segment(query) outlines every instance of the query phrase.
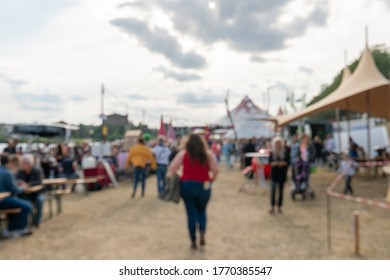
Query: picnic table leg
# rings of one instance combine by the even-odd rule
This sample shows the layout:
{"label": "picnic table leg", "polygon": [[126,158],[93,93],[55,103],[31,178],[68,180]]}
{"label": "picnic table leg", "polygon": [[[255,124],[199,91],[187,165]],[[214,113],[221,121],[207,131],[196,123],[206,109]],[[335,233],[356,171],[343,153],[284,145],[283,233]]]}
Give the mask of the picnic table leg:
{"label": "picnic table leg", "polygon": [[33,208],[33,209],[28,217],[28,228],[31,230],[32,229],[34,225],[34,221],[35,213],[34,214],[35,204]]}
{"label": "picnic table leg", "polygon": [[89,184],[85,183],[83,184],[84,188],[84,193],[86,196],[89,195]]}
{"label": "picnic table leg", "polygon": [[3,235],[5,231],[7,228],[7,224],[5,220],[3,219],[7,219],[5,217],[1,216],[0,217],[0,238],[1,240],[4,236]]}
{"label": "picnic table leg", "polygon": [[63,213],[62,212],[62,196],[60,195],[56,195],[56,198],[55,196],[57,203],[57,214]]}
{"label": "picnic table leg", "polygon": [[49,194],[48,199],[49,197],[48,201],[49,211],[49,218],[52,218],[53,216],[53,209],[52,205],[53,195],[51,194]]}
{"label": "picnic table leg", "polygon": [[388,189],[386,197],[386,201],[390,203],[390,164],[386,165],[385,164],[382,168],[382,170],[383,174],[387,177],[388,183]]}
{"label": "picnic table leg", "polygon": [[389,181],[387,195],[386,199],[388,203],[389,202],[390,204],[390,178]]}

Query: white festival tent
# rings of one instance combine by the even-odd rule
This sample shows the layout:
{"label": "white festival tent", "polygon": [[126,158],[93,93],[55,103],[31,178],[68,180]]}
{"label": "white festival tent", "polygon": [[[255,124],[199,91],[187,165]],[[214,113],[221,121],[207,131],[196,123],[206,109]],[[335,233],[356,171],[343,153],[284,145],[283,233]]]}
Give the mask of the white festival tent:
{"label": "white festival tent", "polygon": [[365,113],[372,117],[376,117],[390,120],[390,82],[381,74],[376,65],[372,54],[366,46],[358,65],[355,71],[349,78],[343,77],[343,81],[336,90],[323,99],[299,112],[289,115],[278,116],[277,121],[279,126],[283,126],[291,122],[307,116],[334,109],[344,109],[350,111]]}
{"label": "white festival tent", "polygon": [[[264,110],[259,107],[247,96],[245,96],[238,106],[231,110],[231,114],[236,131],[238,139],[259,138],[268,138],[273,137],[274,133],[274,118],[271,116]],[[231,127],[231,122],[228,116],[223,117],[212,124],[217,125],[224,127]],[[223,137],[229,139],[234,139],[234,132],[231,128]]]}
{"label": "white festival tent", "polygon": [[295,120],[322,112],[337,109],[343,109],[349,111],[358,112],[367,114],[367,154],[372,156],[370,117],[374,117],[383,119],[390,120],[390,81],[384,77],[377,67],[372,54],[367,45],[353,74],[348,78],[333,92],[325,98],[301,111],[294,114],[281,116],[277,117],[278,126],[283,126]]}

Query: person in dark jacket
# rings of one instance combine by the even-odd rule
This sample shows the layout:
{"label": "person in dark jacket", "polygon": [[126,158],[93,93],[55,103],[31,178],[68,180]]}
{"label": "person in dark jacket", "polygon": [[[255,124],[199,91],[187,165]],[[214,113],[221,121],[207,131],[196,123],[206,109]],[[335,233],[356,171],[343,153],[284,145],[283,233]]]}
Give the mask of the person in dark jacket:
{"label": "person in dark jacket", "polygon": [[[19,184],[23,185],[27,188],[39,185],[42,183],[41,176],[41,172],[36,168],[34,168],[32,160],[30,157],[25,156],[22,160],[21,165],[21,169],[17,173],[16,177]],[[33,204],[36,210],[33,218],[33,222],[36,227],[39,227],[42,219],[42,215],[45,198],[43,191],[35,193],[27,194],[22,194],[20,197],[29,201]]]}
{"label": "person in dark jacket", "polygon": [[12,195],[1,200],[0,201],[0,209],[11,209],[20,208],[22,212],[10,215],[9,219],[8,228],[7,232],[2,233],[4,236],[15,237],[27,235],[32,233],[28,226],[28,217],[32,211],[32,207],[31,203],[25,200],[15,197],[24,192],[25,186],[18,186],[16,182],[15,177],[13,173],[13,169],[17,170],[16,169],[15,165],[8,155],[0,155],[0,162],[1,163],[0,170],[0,193],[8,192]]}
{"label": "person in dark jacket", "polygon": [[12,154],[13,155],[17,153],[16,146],[17,148],[18,141],[15,139],[10,139],[8,142],[8,146],[5,148],[3,152],[8,154]]}
{"label": "person in dark jacket", "polygon": [[245,156],[245,154],[252,153],[256,152],[256,148],[255,145],[254,140],[250,139],[247,144],[243,147],[242,152],[245,157],[245,167],[250,166],[252,161],[252,157],[249,157]]}
{"label": "person in dark jacket", "polygon": [[[283,196],[284,185],[286,181],[287,177],[287,173],[290,162],[290,151],[286,148],[284,144],[284,140],[280,137],[275,137],[272,141],[272,146],[270,155],[269,160],[271,167],[271,207],[269,211],[272,215],[274,213],[276,204],[278,206],[278,212],[280,213],[282,212]],[[276,193],[278,190],[278,198],[276,203]]]}

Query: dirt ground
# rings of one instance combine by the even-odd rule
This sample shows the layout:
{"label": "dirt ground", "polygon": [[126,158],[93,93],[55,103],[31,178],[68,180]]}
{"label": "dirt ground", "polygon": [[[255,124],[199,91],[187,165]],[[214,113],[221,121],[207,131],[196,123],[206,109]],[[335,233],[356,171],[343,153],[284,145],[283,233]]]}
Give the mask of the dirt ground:
{"label": "dirt ground", "polygon": [[[271,215],[267,212],[269,208],[269,198],[267,190],[254,189],[246,193],[237,192],[245,180],[239,171],[222,172],[218,180],[213,187],[212,199],[208,209],[209,218],[206,248],[195,251],[190,250],[183,202],[178,205],[157,200],[155,177],[148,178],[146,198],[130,199],[130,181],[121,183],[120,187],[92,193],[88,197],[81,194],[72,194],[64,197],[64,213],[49,220],[46,213],[42,226],[31,237],[0,241],[0,259],[201,259],[390,259],[390,210],[379,209],[332,198],[332,253],[328,253],[326,239],[326,202],[325,189],[335,176],[333,172],[326,169],[320,169],[311,179],[318,199],[292,202],[290,198],[290,185],[286,184],[284,213]],[[387,189],[387,182],[385,178],[376,178],[368,179],[361,174],[353,183],[356,194],[372,198],[384,199]],[[352,216],[355,209],[361,212],[361,257],[354,256]]]}

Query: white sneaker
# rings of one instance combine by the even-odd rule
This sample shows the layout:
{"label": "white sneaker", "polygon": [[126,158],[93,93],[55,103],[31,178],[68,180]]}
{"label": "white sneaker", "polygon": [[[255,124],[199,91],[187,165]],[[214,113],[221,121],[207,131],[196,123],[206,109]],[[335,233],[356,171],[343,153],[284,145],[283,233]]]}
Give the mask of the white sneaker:
{"label": "white sneaker", "polygon": [[24,228],[26,229],[18,230],[8,231],[8,238],[17,238],[19,237],[31,235],[34,232],[28,228]]}

